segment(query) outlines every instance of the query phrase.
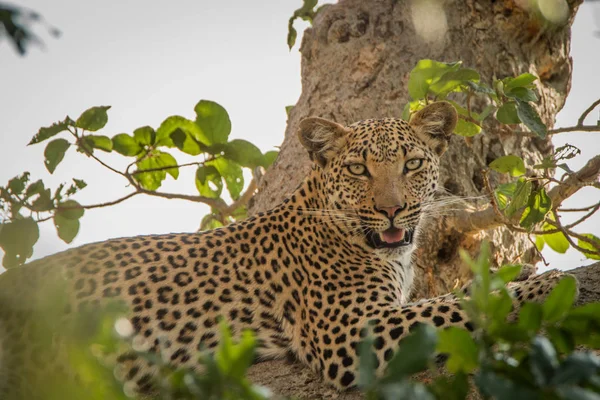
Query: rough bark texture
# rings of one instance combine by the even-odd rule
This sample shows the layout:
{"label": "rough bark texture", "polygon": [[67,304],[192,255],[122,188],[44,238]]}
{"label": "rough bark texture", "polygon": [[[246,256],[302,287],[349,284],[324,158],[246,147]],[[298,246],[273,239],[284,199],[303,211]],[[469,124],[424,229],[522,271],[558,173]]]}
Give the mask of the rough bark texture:
{"label": "rough bark texture", "polygon": [[[319,399],[358,400],[365,398],[359,391],[339,392],[324,384],[321,379],[300,363],[281,360],[275,360],[254,365],[250,370],[248,375],[252,382],[268,387],[277,395],[302,399]],[[580,282],[580,294],[577,304],[580,305],[595,301],[600,301],[600,262],[592,265],[575,269],[570,271]],[[422,382],[428,382],[433,376],[429,373],[423,373],[414,378]],[[481,400],[479,393],[473,392],[469,395],[468,400]]]}
{"label": "rough bark texture", "polygon": [[[530,72],[540,77],[537,88],[541,100],[539,111],[545,123],[552,127],[556,113],[562,108],[569,89],[572,67],[569,55],[571,21],[561,29],[543,29],[541,23],[518,5],[526,2],[514,0],[449,0],[445,1],[425,0],[404,1],[398,0],[343,0],[338,4],[328,6],[319,12],[311,29],[306,30],[302,43],[302,95],[290,114],[287,129],[279,158],[261,181],[259,193],[252,204],[251,213],[269,209],[290,194],[309,170],[309,161],[295,134],[299,121],[308,116],[318,116],[347,124],[364,118],[400,116],[407,101],[407,80],[409,72],[420,59],[428,58],[443,61],[463,61],[465,66],[477,69],[488,84],[493,77],[499,78]],[[468,279],[468,271],[462,269],[457,250],[462,247],[473,253],[478,251],[482,239],[491,240],[497,265],[507,262],[535,262],[536,254],[528,240],[503,228],[498,228],[473,235],[458,232],[446,223],[445,217],[428,220],[416,259],[417,274],[414,297],[430,297],[447,292]],[[470,197],[485,194],[481,170],[499,155],[514,154],[522,156],[528,165],[533,165],[552,150],[551,141],[512,133],[491,124],[485,132],[468,141],[461,137],[454,137],[451,146],[442,163],[441,184],[450,194]],[[570,0],[572,15],[582,0]]]}

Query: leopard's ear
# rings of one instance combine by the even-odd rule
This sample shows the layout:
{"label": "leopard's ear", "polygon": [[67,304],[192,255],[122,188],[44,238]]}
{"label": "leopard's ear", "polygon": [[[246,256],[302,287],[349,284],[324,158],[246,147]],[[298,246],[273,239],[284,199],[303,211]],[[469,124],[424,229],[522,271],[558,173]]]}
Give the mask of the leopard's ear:
{"label": "leopard's ear", "polygon": [[442,155],[446,150],[451,137],[458,120],[458,116],[454,107],[450,103],[443,101],[439,101],[431,104],[422,109],[412,116],[410,123],[417,136],[432,148],[438,155]]}
{"label": "leopard's ear", "polygon": [[313,117],[302,120],[299,125],[298,136],[301,143],[308,151],[311,159],[322,167],[326,165],[329,160],[339,152],[346,142],[346,136],[349,131],[343,126],[337,123],[322,118]]}

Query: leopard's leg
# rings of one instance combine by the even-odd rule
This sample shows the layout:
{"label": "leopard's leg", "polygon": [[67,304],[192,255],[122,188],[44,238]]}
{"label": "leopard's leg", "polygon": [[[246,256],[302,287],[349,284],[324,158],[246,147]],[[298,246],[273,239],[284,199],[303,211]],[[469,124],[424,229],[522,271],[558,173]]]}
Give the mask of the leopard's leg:
{"label": "leopard's leg", "polygon": [[[296,350],[297,354],[315,370],[321,372],[324,379],[341,389],[357,385],[357,372],[359,361],[358,353],[359,343],[362,339],[361,331],[370,323],[377,361],[377,372],[380,376],[385,370],[387,364],[392,358],[401,340],[405,337],[420,323],[429,324],[439,328],[444,328],[452,326],[474,330],[458,298],[446,295],[400,306],[379,304],[369,312],[363,312],[365,304],[351,304],[344,307],[339,306],[328,314],[336,315],[335,322],[326,316],[313,313],[315,323],[306,325],[303,331],[304,346]],[[565,274],[558,271],[551,271],[523,282],[511,284],[509,289],[513,297],[514,308],[518,310],[524,301],[542,301]]]}

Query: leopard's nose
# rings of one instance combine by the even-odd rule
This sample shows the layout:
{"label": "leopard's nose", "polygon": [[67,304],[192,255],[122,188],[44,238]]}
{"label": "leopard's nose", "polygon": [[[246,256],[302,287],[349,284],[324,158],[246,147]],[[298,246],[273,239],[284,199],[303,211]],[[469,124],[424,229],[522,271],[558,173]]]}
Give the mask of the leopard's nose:
{"label": "leopard's nose", "polygon": [[405,204],[388,207],[381,207],[375,206],[375,210],[382,213],[390,218],[394,218],[397,214],[397,213],[402,211],[407,208],[407,203],[403,203]]}

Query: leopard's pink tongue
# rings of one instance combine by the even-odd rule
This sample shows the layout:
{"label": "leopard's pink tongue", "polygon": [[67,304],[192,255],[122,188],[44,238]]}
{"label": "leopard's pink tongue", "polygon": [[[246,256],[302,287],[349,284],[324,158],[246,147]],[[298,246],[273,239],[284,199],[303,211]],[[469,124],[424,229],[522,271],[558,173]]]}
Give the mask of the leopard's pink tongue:
{"label": "leopard's pink tongue", "polygon": [[396,243],[404,239],[405,231],[404,229],[397,229],[393,228],[385,231],[381,233],[381,237],[384,242],[392,244],[392,243]]}

